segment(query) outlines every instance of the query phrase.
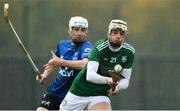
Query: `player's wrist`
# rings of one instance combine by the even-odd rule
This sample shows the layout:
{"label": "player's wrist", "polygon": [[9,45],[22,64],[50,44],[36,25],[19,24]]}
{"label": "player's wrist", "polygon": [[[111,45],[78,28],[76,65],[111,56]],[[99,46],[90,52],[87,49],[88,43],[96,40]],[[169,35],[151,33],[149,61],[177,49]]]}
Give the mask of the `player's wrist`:
{"label": "player's wrist", "polygon": [[60,66],[64,66],[66,64],[66,60],[62,59],[59,59],[58,65]]}
{"label": "player's wrist", "polygon": [[109,86],[112,82],[112,78],[108,77],[106,78],[106,82]]}

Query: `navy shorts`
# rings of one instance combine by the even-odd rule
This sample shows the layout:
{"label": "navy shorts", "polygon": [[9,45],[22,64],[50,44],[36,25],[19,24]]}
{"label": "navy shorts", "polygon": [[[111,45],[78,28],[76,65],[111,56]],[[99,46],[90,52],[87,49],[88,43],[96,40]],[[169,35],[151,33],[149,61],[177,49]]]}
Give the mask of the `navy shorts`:
{"label": "navy shorts", "polygon": [[41,105],[40,103],[39,107],[47,108],[45,109],[52,110],[59,110],[59,107],[62,101],[63,100],[58,100],[58,97],[56,95],[50,94],[44,94],[44,96],[42,98]]}

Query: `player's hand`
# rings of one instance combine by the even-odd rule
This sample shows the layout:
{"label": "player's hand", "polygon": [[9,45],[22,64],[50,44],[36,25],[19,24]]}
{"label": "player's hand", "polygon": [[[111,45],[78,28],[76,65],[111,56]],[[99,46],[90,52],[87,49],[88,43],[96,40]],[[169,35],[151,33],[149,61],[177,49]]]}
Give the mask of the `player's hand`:
{"label": "player's hand", "polygon": [[[58,66],[53,64],[52,64],[48,62],[48,63],[44,65],[44,70],[52,70],[56,68]],[[50,59],[50,61],[51,61],[51,60]]]}
{"label": "player's hand", "polygon": [[120,86],[116,85],[114,91],[112,88],[108,91],[109,93],[109,95],[117,95],[121,92],[119,92],[119,87]]}
{"label": "player's hand", "polygon": [[110,77],[108,77],[107,79],[107,83],[110,87],[113,83],[113,79]]}
{"label": "player's hand", "polygon": [[56,56],[53,50],[51,50],[51,53],[52,57],[48,62],[48,63],[44,65],[46,71],[47,70],[53,68],[55,68],[59,66],[62,66],[64,62],[64,59],[60,58]]}
{"label": "player's hand", "polygon": [[107,78],[107,81],[108,85],[112,88],[114,87],[115,89],[115,87],[118,83],[119,82],[114,82],[112,78]]}
{"label": "player's hand", "polygon": [[36,74],[36,79],[40,84],[44,84],[44,82],[46,78],[47,77],[43,76],[43,73],[41,76],[37,75]]}

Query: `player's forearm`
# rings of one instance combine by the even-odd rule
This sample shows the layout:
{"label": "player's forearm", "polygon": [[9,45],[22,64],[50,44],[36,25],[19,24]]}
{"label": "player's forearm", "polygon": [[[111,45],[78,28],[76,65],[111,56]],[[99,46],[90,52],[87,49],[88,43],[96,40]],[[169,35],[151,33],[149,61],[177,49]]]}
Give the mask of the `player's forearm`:
{"label": "player's forearm", "polygon": [[102,76],[99,74],[97,72],[99,65],[99,63],[94,61],[89,61],[88,64],[87,69],[87,73],[86,80],[94,83],[103,84],[107,84],[108,83],[108,79],[109,77]]}
{"label": "player's forearm", "polygon": [[[91,72],[87,73],[87,75],[86,80],[94,83],[103,84],[108,84],[108,77],[105,77],[98,74],[94,72]],[[89,75],[89,73],[90,73],[90,74]]]}
{"label": "player's forearm", "polygon": [[61,66],[72,67],[70,68],[77,69],[82,69],[83,68],[86,63],[87,65],[88,59],[84,59],[82,60],[64,60],[62,65],[61,63]]}
{"label": "player's forearm", "polygon": [[121,79],[119,82],[118,87],[119,85],[119,90],[124,90],[128,88],[129,84],[129,80],[127,79]]}
{"label": "player's forearm", "polygon": [[131,77],[132,68],[127,68],[129,69],[125,68],[123,69],[121,75],[122,73],[123,77],[126,77],[120,80],[118,86],[119,84],[119,90],[124,90],[128,88],[130,79]]}

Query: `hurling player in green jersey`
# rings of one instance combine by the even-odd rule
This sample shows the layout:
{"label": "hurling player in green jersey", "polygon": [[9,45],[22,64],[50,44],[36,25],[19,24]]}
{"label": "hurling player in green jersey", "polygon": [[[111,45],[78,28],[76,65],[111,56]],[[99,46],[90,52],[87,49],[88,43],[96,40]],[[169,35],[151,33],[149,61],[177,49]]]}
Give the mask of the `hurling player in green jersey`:
{"label": "hurling player in green jersey", "polygon": [[[135,51],[133,47],[129,44],[125,42],[125,40],[127,36],[128,29],[127,28],[127,23],[124,21],[117,19],[110,21],[110,23],[108,29],[108,37],[105,39],[100,40],[96,42],[89,56],[89,60],[88,63],[81,71],[74,80],[72,85],[68,93],[64,99],[60,106],[60,110],[66,111],[67,110],[111,110],[111,106],[110,102],[109,95],[115,95],[119,94],[120,91],[128,88],[131,75],[132,67]],[[122,69],[119,73],[122,77],[119,81],[115,83],[115,90],[112,90],[110,86],[114,83],[112,78],[109,72],[109,70],[113,70],[115,65],[117,65],[117,64],[121,65]]]}

